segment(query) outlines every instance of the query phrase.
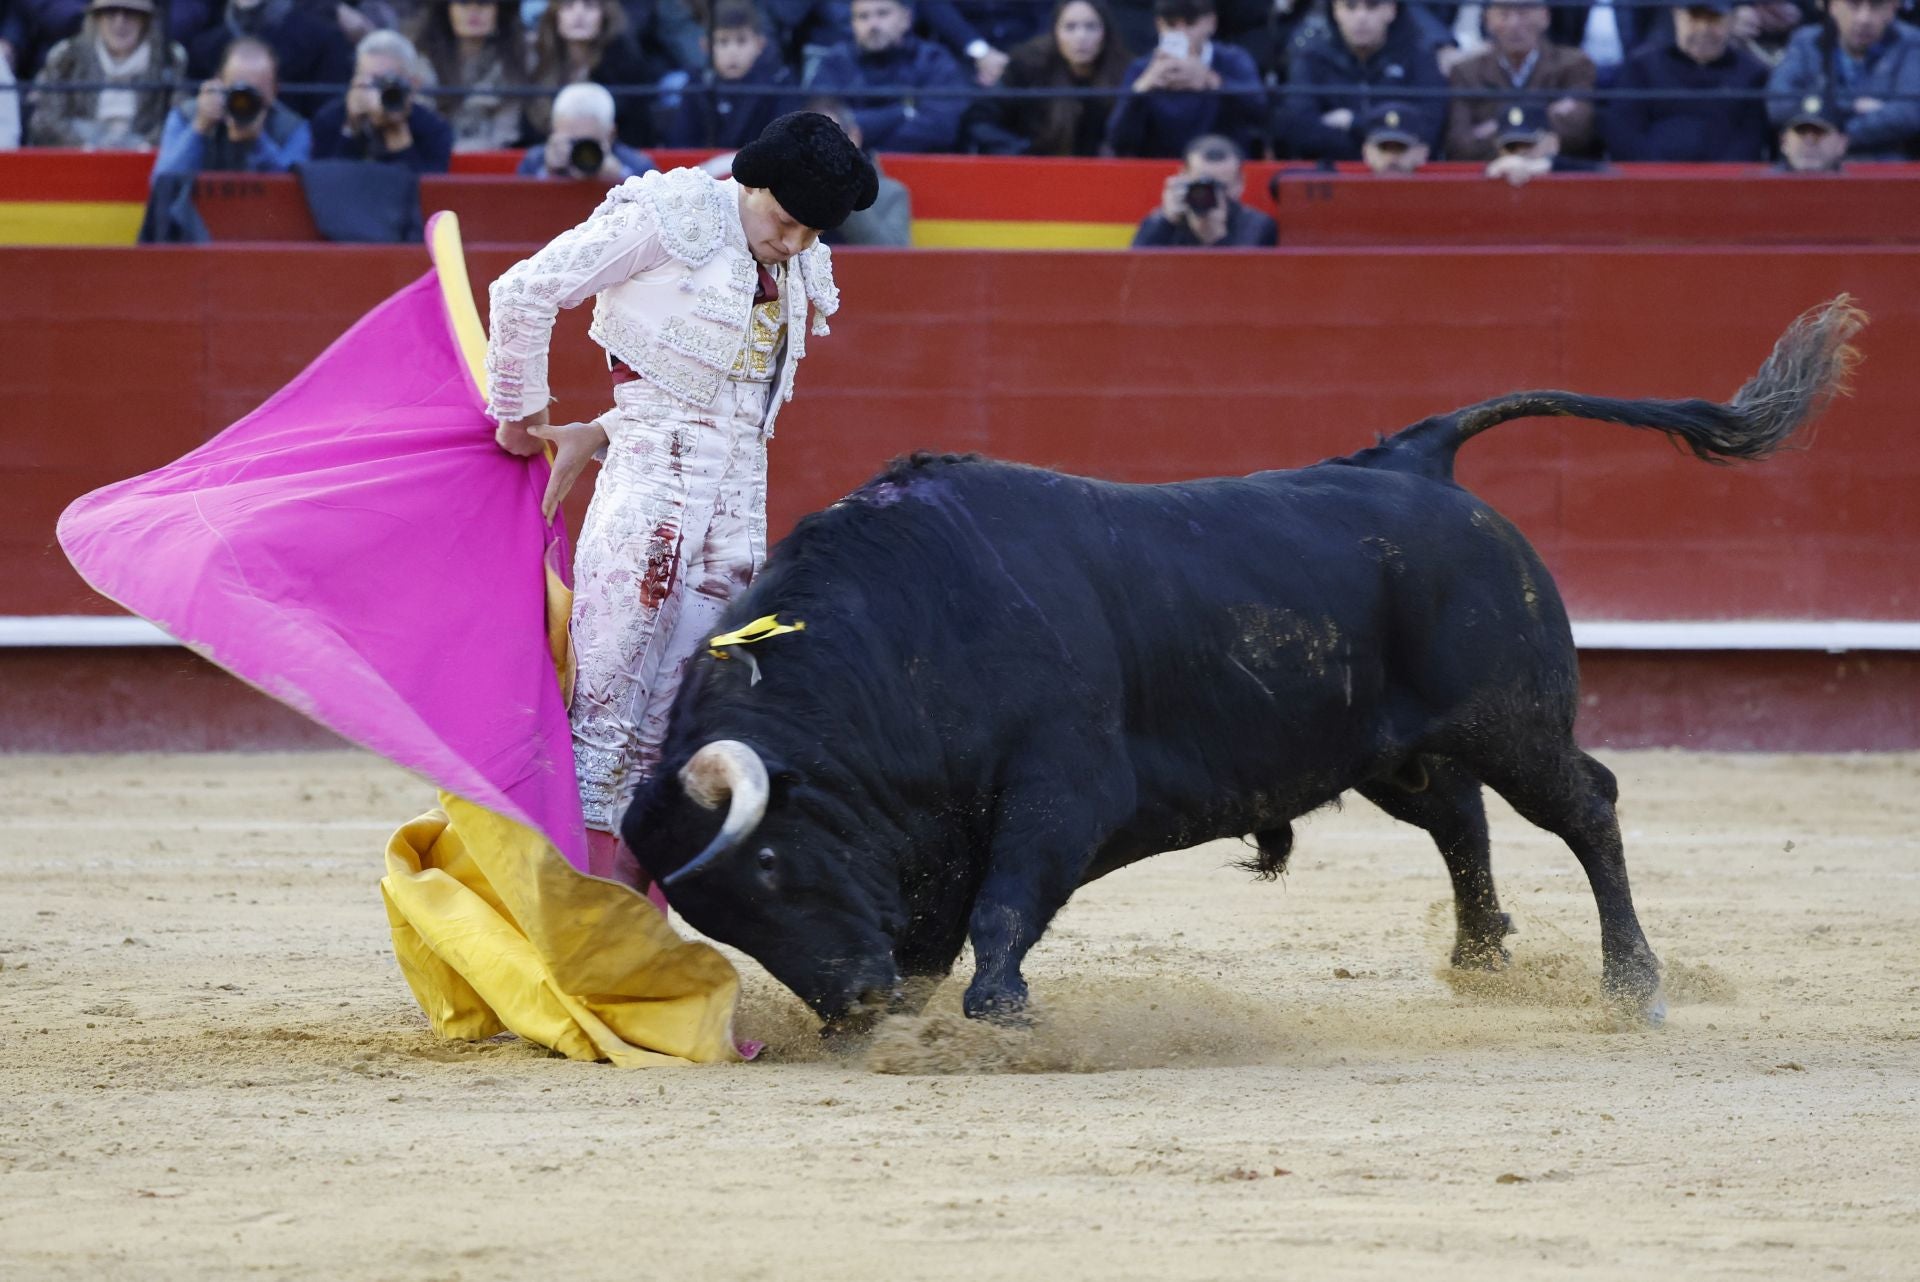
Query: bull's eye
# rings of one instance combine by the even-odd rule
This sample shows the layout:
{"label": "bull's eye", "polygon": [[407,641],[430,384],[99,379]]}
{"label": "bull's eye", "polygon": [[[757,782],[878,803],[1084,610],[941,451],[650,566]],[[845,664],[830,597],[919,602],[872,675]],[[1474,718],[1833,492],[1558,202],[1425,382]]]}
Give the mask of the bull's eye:
{"label": "bull's eye", "polygon": [[757,862],[760,869],[769,872],[773,871],[777,861],[775,853],[771,848],[761,848],[757,855]]}

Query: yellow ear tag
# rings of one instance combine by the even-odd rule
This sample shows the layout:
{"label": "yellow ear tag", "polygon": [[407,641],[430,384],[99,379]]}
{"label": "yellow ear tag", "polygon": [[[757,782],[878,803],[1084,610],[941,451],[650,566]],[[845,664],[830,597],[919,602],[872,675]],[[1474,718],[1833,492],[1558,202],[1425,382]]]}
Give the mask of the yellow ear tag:
{"label": "yellow ear tag", "polygon": [[739,630],[711,637],[709,653],[715,658],[724,659],[729,657],[723,647],[753,644],[775,636],[804,631],[806,627],[805,621],[797,620],[792,624],[782,624],[777,621],[777,614],[758,618]]}

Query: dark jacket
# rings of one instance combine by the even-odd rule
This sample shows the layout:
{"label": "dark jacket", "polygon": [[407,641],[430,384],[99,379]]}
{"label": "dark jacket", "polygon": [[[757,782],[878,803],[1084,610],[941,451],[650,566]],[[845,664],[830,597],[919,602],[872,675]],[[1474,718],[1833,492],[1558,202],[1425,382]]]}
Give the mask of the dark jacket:
{"label": "dark jacket", "polygon": [[[1031,154],[1093,156],[1101,153],[1115,99],[1106,97],[1006,98],[994,100],[993,109],[999,127],[1027,142]],[[1043,32],[1009,51],[1009,63],[1001,82],[1006,88],[1065,88],[1120,87],[1119,70],[1107,81],[1079,81],[1059,55],[1052,32]]]}
{"label": "dark jacket", "polygon": [[905,99],[862,95],[869,88],[908,86],[918,89],[966,90],[972,82],[952,56],[940,45],[908,35],[892,48],[872,55],[849,43],[832,50],[821,59],[807,88],[811,94],[828,94],[842,98],[854,112],[867,147],[877,151],[918,152],[952,151],[957,145],[961,117],[970,100],[965,95],[950,92],[935,96],[910,96]]}
{"label": "dark jacket", "polygon": [[[1826,23],[1794,32],[1781,63],[1773,69],[1769,82],[1769,114],[1774,128],[1782,127],[1808,95],[1817,95],[1849,111],[1846,127],[1849,158],[1894,159],[1920,154],[1920,28],[1895,20],[1878,46],[1868,52],[1856,74],[1849,76],[1832,27]],[[1864,115],[1851,114],[1852,102],[1862,97],[1884,100],[1880,110]]]}
{"label": "dark jacket", "polygon": [[[1610,103],[1603,117],[1603,132],[1611,157],[1616,161],[1751,162],[1763,160],[1771,148],[1764,102],[1757,97],[1750,100],[1627,98]],[[1753,55],[1734,43],[1715,62],[1701,66],[1671,42],[1642,48],[1625,60],[1616,89],[1726,89],[1761,90],[1767,82],[1767,68]]]}
{"label": "dark jacket", "polygon": [[774,30],[775,40],[793,62],[798,63],[803,50],[810,48],[832,48],[851,42],[850,0],[762,0],[760,7]]}
{"label": "dark jacket", "polygon": [[1135,94],[1130,87],[1148,67],[1151,57],[1136,59],[1124,73],[1122,95],[1109,118],[1106,140],[1116,156],[1178,157],[1189,141],[1203,134],[1225,134],[1250,154],[1257,154],[1266,98],[1253,57],[1238,47],[1214,40],[1211,66],[1223,81],[1219,93],[1153,91]]}
{"label": "dark jacket", "polygon": [[[1273,219],[1236,201],[1229,204],[1226,239],[1206,248],[1249,247],[1272,247],[1278,244],[1278,228]],[[1131,243],[1133,248],[1152,247],[1203,247],[1184,220],[1177,222],[1170,221],[1157,209],[1142,220]]]}
{"label": "dark jacket", "polygon": [[[779,48],[770,42],[745,76],[736,81],[720,81],[711,70],[680,95],[680,103],[667,132],[667,144],[673,147],[736,150],[754,140],[773,119],[798,107],[799,81],[782,57]],[[785,89],[783,94],[755,94],[739,92],[742,88]]]}
{"label": "dark jacket", "polygon": [[[1354,55],[1335,28],[1297,45],[1290,60],[1287,84],[1271,123],[1275,148],[1281,156],[1315,159],[1348,160],[1360,158],[1362,138],[1358,127],[1370,110],[1387,102],[1401,102],[1419,122],[1416,132],[1438,152],[1445,115],[1439,98],[1408,98],[1401,93],[1406,88],[1445,90],[1446,82],[1440,73],[1432,50],[1422,37],[1419,28],[1404,8],[1389,28],[1385,44],[1363,62]],[[1353,124],[1343,130],[1323,124],[1323,115],[1342,107],[1353,112]],[[1360,88],[1360,93],[1327,93],[1325,87]]]}
{"label": "dark jacket", "polygon": [[[1476,127],[1496,119],[1507,106],[1523,103],[1497,52],[1490,46],[1456,65],[1447,80],[1456,91],[1473,91],[1475,96],[1455,97],[1451,103],[1446,139],[1446,158],[1460,160],[1489,160],[1497,151],[1493,136],[1475,137]],[[1530,93],[1550,93],[1567,90],[1593,90],[1597,71],[1589,58],[1579,50],[1543,42],[1537,60],[1523,88]],[[1587,152],[1594,142],[1594,109],[1591,99],[1576,99],[1576,108],[1564,126],[1555,126],[1564,151]],[[1537,97],[1529,100],[1533,105],[1544,105]]]}
{"label": "dark jacket", "polygon": [[990,47],[1009,53],[1013,46],[1035,35],[1044,26],[1048,8],[1035,0],[921,0],[916,9],[916,18],[925,29],[964,62],[968,62],[965,48],[975,39],[984,40]]}
{"label": "dark jacket", "polygon": [[417,174],[446,172],[449,168],[453,141],[452,129],[445,119],[416,100],[411,107],[408,123],[412,136],[411,146],[401,152],[384,152],[369,136],[344,133],[346,117],[345,102],[344,96],[324,106],[311,121],[312,143],[311,154],[314,159],[338,159],[367,160],[404,166]]}
{"label": "dark jacket", "polygon": [[[188,46],[189,70],[193,77],[203,79],[217,75],[225,48],[240,35],[251,35],[267,43],[276,53],[279,84],[344,84],[352,78],[353,51],[332,17],[331,5],[321,13],[297,5],[285,6],[283,13],[269,0],[256,28],[245,29],[236,11],[230,9],[225,20],[201,32]],[[287,106],[310,118],[327,101],[324,93],[283,94]]]}

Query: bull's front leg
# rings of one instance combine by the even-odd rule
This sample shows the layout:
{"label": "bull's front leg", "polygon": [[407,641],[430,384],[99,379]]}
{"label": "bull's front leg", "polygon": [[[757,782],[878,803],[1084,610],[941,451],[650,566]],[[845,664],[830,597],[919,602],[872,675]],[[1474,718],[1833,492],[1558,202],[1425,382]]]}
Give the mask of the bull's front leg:
{"label": "bull's front leg", "polygon": [[1003,1022],[1020,1022],[1028,1003],[1028,988],[1020,970],[1024,959],[1081,881],[1102,835],[1094,799],[1073,797],[1070,789],[1057,783],[1003,801],[991,851],[988,872],[975,899],[969,922],[969,937],[974,950],[976,971],[963,1000],[967,1017]]}

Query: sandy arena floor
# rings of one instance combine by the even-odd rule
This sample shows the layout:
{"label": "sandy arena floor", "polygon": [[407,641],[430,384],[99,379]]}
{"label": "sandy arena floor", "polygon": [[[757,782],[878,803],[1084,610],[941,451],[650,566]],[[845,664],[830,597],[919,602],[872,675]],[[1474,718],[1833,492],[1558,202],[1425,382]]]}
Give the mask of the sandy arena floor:
{"label": "sandy arena floor", "polygon": [[1920,759],[1615,755],[1637,897],[1675,1002],[1666,1030],[1618,1029],[1596,1002],[1597,932],[1585,881],[1565,849],[1499,810],[1495,868],[1522,933],[1504,982],[1458,992],[1439,974],[1450,935],[1443,865],[1424,837],[1359,803],[1307,822],[1289,878],[1264,886],[1223,865],[1238,852],[1223,844],[1142,864],[1082,893],[1037,953],[1029,972],[1050,1022],[1022,1038],[961,1024],[951,983],[926,1018],[889,1027],[860,1058],[824,1059],[797,1004],[750,967],[742,1030],[773,1039],[768,1061],[737,1068],[625,1072],[558,1059],[509,1038],[472,1046],[434,1040],[392,963],[376,885],[385,835],[428,803],[424,787],[365,756],[0,758],[0,1279],[976,1279],[1705,1278],[1920,1278]]}

